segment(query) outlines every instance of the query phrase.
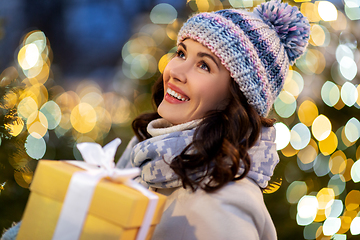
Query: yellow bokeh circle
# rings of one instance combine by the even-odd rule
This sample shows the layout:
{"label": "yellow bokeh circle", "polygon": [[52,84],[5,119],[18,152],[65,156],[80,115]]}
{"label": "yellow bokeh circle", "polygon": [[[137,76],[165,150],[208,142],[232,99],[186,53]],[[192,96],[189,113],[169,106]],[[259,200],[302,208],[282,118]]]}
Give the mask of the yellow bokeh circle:
{"label": "yellow bokeh circle", "polygon": [[97,119],[96,112],[92,106],[90,104],[86,103],[81,103],[74,107],[74,108],[71,113],[70,117],[70,121],[72,125],[75,130],[81,133],[85,133],[89,132],[95,127]]}
{"label": "yellow bokeh circle", "polygon": [[310,139],[310,141],[308,145],[303,149],[301,149],[297,155],[300,161],[304,164],[308,164],[314,161],[316,158],[318,154],[318,147],[316,143],[313,139]]}
{"label": "yellow bokeh circle", "polygon": [[319,141],[319,148],[321,152],[324,156],[329,155],[333,153],[336,149],[338,145],[338,141],[337,137],[335,133],[331,131],[328,137],[325,139],[321,141]]}
{"label": "yellow bokeh circle", "polygon": [[27,127],[28,131],[33,137],[38,139],[44,136],[46,133],[48,129],[48,121],[46,117],[42,112],[38,111],[30,115],[27,122]]}
{"label": "yellow bokeh circle", "polygon": [[27,118],[32,114],[38,111],[38,107],[37,103],[34,99],[34,98],[29,96],[24,98],[23,98],[18,105],[17,110],[18,113],[20,117]]}
{"label": "yellow bokeh circle", "polygon": [[329,163],[329,167],[331,171],[334,175],[337,174],[342,174],[345,172],[347,163],[346,160],[346,156],[343,151],[339,150],[332,154],[332,155],[330,158]]}
{"label": "yellow bokeh circle", "polygon": [[166,66],[171,59],[173,55],[173,53],[168,53],[164,55],[160,58],[160,59],[158,63],[158,68],[161,73],[163,73],[164,70]]}
{"label": "yellow bokeh circle", "polygon": [[331,206],[335,199],[335,194],[333,189],[331,188],[322,188],[317,194],[316,199],[317,197],[319,205],[318,208],[321,209],[325,209]]}
{"label": "yellow bokeh circle", "polygon": [[305,100],[299,107],[298,112],[298,116],[300,121],[307,126],[311,126],[311,125],[316,117],[318,116],[318,109],[315,103],[309,100]]}

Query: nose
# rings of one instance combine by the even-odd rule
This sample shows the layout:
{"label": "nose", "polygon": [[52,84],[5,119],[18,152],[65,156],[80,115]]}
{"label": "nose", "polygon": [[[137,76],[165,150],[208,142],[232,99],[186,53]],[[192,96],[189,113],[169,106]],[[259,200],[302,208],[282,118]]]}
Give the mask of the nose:
{"label": "nose", "polygon": [[175,80],[183,83],[187,82],[187,75],[188,67],[185,61],[181,63],[177,62],[178,63],[172,64],[172,65],[169,72],[170,73],[170,77]]}

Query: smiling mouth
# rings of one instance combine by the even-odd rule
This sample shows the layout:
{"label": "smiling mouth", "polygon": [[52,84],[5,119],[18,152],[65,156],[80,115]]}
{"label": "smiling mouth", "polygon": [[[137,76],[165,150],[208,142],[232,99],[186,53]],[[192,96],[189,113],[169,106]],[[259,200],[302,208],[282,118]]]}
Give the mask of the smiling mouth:
{"label": "smiling mouth", "polygon": [[168,94],[172,97],[178,99],[176,100],[185,101],[189,101],[190,99],[186,96],[180,94],[169,88],[167,88],[167,92],[166,90],[167,94]]}

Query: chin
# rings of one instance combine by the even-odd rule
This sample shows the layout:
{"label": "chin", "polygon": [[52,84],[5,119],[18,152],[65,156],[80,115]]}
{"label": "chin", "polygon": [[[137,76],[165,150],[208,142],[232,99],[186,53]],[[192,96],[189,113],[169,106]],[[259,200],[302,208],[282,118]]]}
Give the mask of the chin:
{"label": "chin", "polygon": [[181,109],[179,109],[175,107],[170,104],[162,102],[158,107],[157,112],[163,119],[165,119],[171,123],[171,124],[176,125],[188,122],[194,119],[191,118],[188,118],[184,117],[186,113]]}
{"label": "chin", "polygon": [[159,106],[157,113],[158,111],[158,113],[161,117],[169,122],[174,125],[180,124],[183,123],[181,120],[179,122],[179,118],[175,115],[168,111],[164,113],[160,107]]}
{"label": "chin", "polygon": [[158,107],[157,112],[162,118],[168,121],[173,124],[177,124],[173,122],[174,119],[172,118],[175,118],[170,116],[174,114],[171,114],[172,110],[171,112],[167,107],[165,102],[165,104],[162,102]]}

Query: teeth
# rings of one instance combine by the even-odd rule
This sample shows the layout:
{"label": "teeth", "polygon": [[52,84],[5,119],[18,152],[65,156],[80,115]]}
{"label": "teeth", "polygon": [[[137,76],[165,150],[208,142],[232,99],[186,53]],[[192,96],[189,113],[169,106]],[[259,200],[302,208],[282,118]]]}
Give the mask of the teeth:
{"label": "teeth", "polygon": [[188,99],[186,99],[179,94],[173,90],[169,88],[167,89],[167,93],[173,97],[178,99],[182,101],[188,101]]}

